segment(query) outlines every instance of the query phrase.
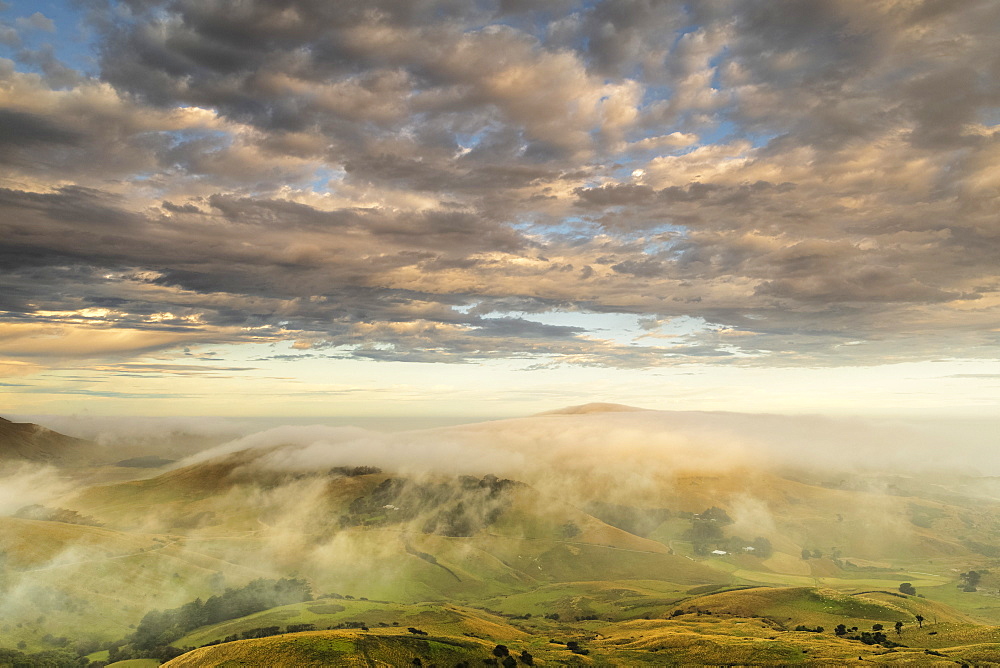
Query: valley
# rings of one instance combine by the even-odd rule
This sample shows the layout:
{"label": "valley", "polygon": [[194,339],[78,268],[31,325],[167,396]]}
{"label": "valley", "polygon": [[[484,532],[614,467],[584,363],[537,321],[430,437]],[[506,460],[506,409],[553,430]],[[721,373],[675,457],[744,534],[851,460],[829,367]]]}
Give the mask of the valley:
{"label": "valley", "polygon": [[[687,441],[666,438],[671,415],[596,410],[394,435],[282,432],[219,445],[174,464],[133,470],[133,479],[92,484],[93,461],[84,479],[71,465],[56,469],[63,482],[50,498],[0,518],[0,646],[26,656],[58,655],[62,665],[121,667],[165,659],[170,666],[261,665],[484,665],[527,665],[825,664],[861,658],[878,664],[985,664],[1000,660],[1000,513],[994,479],[950,472],[833,471],[775,462],[753,466],[734,449],[727,464],[706,459],[701,471]],[[303,582],[303,596],[210,623],[189,611],[283,577]],[[611,439],[625,426],[647,442],[627,460],[592,467],[585,448],[574,462],[565,456],[579,433],[605,429]],[[187,621],[144,636],[143,629],[168,610],[189,610]]]}

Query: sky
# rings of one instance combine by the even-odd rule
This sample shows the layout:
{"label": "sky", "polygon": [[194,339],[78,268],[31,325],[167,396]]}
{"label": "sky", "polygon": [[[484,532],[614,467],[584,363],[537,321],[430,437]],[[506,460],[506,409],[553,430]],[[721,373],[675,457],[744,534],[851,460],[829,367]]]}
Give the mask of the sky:
{"label": "sky", "polygon": [[795,413],[979,417],[997,415],[1000,387],[1000,4],[992,0],[603,0],[2,0],[0,8],[0,403],[4,415],[508,416],[603,400],[659,409]]}

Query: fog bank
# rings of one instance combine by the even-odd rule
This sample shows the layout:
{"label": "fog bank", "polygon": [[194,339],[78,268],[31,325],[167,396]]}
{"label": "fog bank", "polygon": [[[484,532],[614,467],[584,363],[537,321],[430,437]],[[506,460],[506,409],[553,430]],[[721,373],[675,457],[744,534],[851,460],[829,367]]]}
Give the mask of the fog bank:
{"label": "fog bank", "polygon": [[909,474],[925,471],[985,475],[1000,475],[1000,453],[997,449],[1000,421],[928,421],[892,419],[768,415],[708,412],[632,411],[606,410],[603,406],[591,411],[581,408],[523,418],[400,433],[381,433],[355,427],[285,426],[251,434],[193,456],[180,464],[190,464],[246,449],[271,450],[256,459],[254,465],[280,471],[308,471],[337,466],[371,465],[403,473],[497,474],[529,481],[538,477],[572,473],[609,476],[625,482],[631,477],[690,472],[728,471],[737,468],[896,473]]}

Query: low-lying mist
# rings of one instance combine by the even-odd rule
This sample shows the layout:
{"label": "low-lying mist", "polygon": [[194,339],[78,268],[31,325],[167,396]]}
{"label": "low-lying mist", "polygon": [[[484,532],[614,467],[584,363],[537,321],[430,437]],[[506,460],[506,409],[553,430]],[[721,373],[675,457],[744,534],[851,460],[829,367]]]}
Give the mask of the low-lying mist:
{"label": "low-lying mist", "polygon": [[[173,605],[260,577],[302,576],[318,589],[404,601],[474,599],[547,582],[658,576],[676,582],[704,582],[716,577],[690,550],[761,548],[759,569],[801,577],[813,573],[802,553],[828,555],[827,570],[885,566],[894,559],[939,559],[992,550],[990,519],[978,516],[975,503],[948,507],[954,490],[984,499],[997,498],[1000,455],[994,447],[998,424],[635,410],[603,405],[506,420],[391,433],[353,426],[285,425],[256,431],[224,421],[153,421],[151,438],[143,440],[140,420],[92,423],[104,447],[129,449],[142,442],[149,456],[183,452],[199,434],[215,443],[170,465],[136,473],[136,481],[90,486],[53,467],[20,465],[0,471],[0,514],[13,516],[0,534],[0,552],[6,552],[7,602],[0,612],[7,621],[36,619],[35,601],[47,600],[49,624],[68,624],[67,604],[90,616],[102,607],[80,591],[90,588],[116,605],[96,635],[120,634],[157,601]],[[721,522],[699,538],[699,516],[713,507]],[[169,444],[169,430],[186,438],[183,448]],[[45,507],[25,514],[22,507],[34,504]]]}
{"label": "low-lying mist", "polygon": [[725,413],[603,410],[558,413],[420,431],[383,433],[351,427],[284,426],[255,433],[201,452],[179,463],[181,467],[246,449],[267,450],[252,466],[287,472],[302,472],[338,466],[370,465],[401,473],[486,474],[504,475],[535,484],[568,476],[582,476],[590,482],[599,477],[633,491],[647,478],[689,473],[723,472],[738,469],[900,474],[936,473],[987,476],[1000,474],[1000,450],[996,449],[1000,422],[976,422],[843,418]]}
{"label": "low-lying mist", "polygon": [[55,467],[27,462],[0,462],[0,516],[9,515],[26,506],[44,502],[73,490],[73,484],[61,476]]}

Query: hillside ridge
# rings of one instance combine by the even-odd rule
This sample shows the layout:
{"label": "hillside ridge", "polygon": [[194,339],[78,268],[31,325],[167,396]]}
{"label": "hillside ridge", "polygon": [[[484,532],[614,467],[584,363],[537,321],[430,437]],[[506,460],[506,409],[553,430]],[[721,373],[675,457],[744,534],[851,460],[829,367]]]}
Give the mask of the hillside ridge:
{"label": "hillside ridge", "polygon": [[55,465],[72,466],[91,464],[100,461],[101,447],[94,442],[64,434],[30,422],[16,422],[0,417],[0,460],[16,460]]}

